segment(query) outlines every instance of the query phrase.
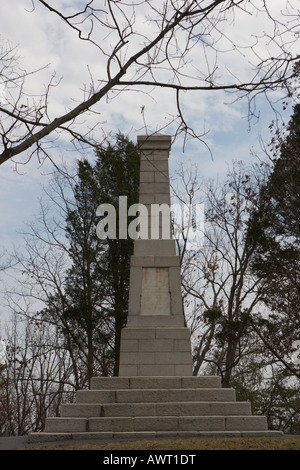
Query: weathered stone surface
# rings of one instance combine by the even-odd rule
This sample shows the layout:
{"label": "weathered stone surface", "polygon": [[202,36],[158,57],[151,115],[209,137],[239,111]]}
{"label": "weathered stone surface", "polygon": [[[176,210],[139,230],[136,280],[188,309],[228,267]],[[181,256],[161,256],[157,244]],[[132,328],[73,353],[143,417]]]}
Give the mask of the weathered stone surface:
{"label": "weathered stone surface", "polygon": [[[227,389],[222,388],[218,389],[144,389],[116,390],[115,395],[115,403],[142,403],[187,402],[212,402],[216,401],[221,402],[229,402],[235,401],[235,393],[234,389]],[[102,392],[94,392],[99,394]],[[101,395],[99,395],[100,399]]]}
{"label": "weathered stone surface", "polygon": [[193,402],[174,402],[154,403],[124,403],[104,404],[102,407],[102,416],[108,417],[113,416],[194,416],[250,416],[251,412],[249,403],[247,402]]}
{"label": "weathered stone surface", "polygon": [[73,434],[68,432],[64,433],[58,432],[60,433],[49,432],[51,433],[41,432],[34,432],[36,433],[31,433],[28,437],[28,442],[31,443],[40,442],[38,443],[51,441],[53,442],[60,441],[64,441],[71,440],[73,436]]}
{"label": "weathered stone surface", "polygon": [[[167,328],[170,324],[170,317],[162,315],[143,316],[139,315],[131,315],[127,322],[127,327],[128,329],[132,328],[136,329],[138,327],[139,329],[144,328]],[[177,304],[174,309],[173,302],[172,303],[172,315],[171,319],[173,327],[184,327],[184,320],[182,316],[182,307]],[[123,338],[122,345],[122,349],[124,340]],[[187,346],[190,347],[190,342]],[[183,373],[179,375],[184,375]]]}
{"label": "weathered stone surface", "polygon": [[152,376],[151,378],[139,376],[131,376],[129,377],[95,377],[91,379],[91,390],[106,390],[110,391],[119,389],[123,390],[128,389],[175,389],[188,388],[192,389],[199,388],[197,389],[221,388],[221,380],[219,376],[194,376],[190,377],[184,376],[180,377],[170,376]]}
{"label": "weathered stone surface", "polygon": [[76,392],[76,403],[113,403],[115,400],[115,391],[113,390],[80,390]]}
{"label": "weathered stone surface", "polygon": [[141,315],[170,315],[171,309],[171,302],[169,288],[169,282],[168,269],[163,267],[160,268],[156,267],[145,267],[142,271],[142,282],[141,305]]}
{"label": "weathered stone surface", "polygon": [[151,160],[149,161],[145,160],[141,160],[140,167],[140,171],[143,172],[153,172],[157,173],[158,172],[162,172],[168,174],[169,170],[168,163],[168,159],[167,159],[159,161],[157,160]]}
{"label": "weathered stone surface", "polygon": [[129,377],[93,377],[91,380],[91,390],[107,390],[109,391],[119,389],[129,389],[130,387],[131,378]]}
{"label": "weathered stone surface", "polygon": [[160,415],[136,416],[133,411],[130,416],[110,416],[92,417],[87,419],[75,418],[52,418],[47,421],[47,428],[45,432],[60,433],[58,432],[81,433],[87,430],[88,426],[89,433],[100,432],[136,432],[158,431],[233,431],[254,432],[263,431],[267,431],[266,422],[266,418],[261,416],[248,416],[244,417],[236,416],[200,416]]}
{"label": "weathered stone surface", "polygon": [[[133,375],[153,376],[176,375],[182,376],[183,375],[192,376],[190,333],[186,327],[168,327],[152,328],[150,323],[147,328],[134,328],[128,327],[122,330],[120,364],[120,376]],[[126,341],[137,341],[134,346],[136,351],[130,351]],[[157,323],[156,318],[150,314],[147,318],[152,320],[153,325]],[[183,317],[177,316],[181,319]]]}
{"label": "weathered stone surface", "polygon": [[265,416],[226,416],[226,430],[233,430],[244,431],[242,430],[251,431],[267,431],[267,420]]}
{"label": "weathered stone surface", "polygon": [[173,240],[161,239],[163,240],[147,240],[139,239],[134,241],[134,256],[132,260],[133,264],[137,261],[134,257],[140,256],[138,257],[167,256],[171,256],[177,259],[179,259],[175,256],[176,252],[175,241]]}
{"label": "weathered stone surface", "polygon": [[63,417],[59,418],[54,418],[48,418],[46,421],[45,432],[60,433],[60,432],[64,433],[83,432],[87,431],[87,426],[88,418],[76,418],[72,417],[64,418]]}
{"label": "weathered stone surface", "polygon": [[60,407],[60,416],[63,417],[86,417],[84,418],[90,417],[101,416],[101,412],[102,408],[100,404],[89,404],[85,403],[83,404],[77,403],[74,403],[70,404],[62,404]]}
{"label": "weathered stone surface", "polygon": [[166,182],[158,182],[148,183],[142,182],[144,183],[140,183],[140,192],[143,194],[169,194],[169,184]]}
{"label": "weathered stone surface", "polygon": [[171,146],[171,136],[167,136],[162,134],[156,133],[157,134],[149,135],[142,135],[138,136],[138,143],[139,147],[143,149],[145,154],[152,149],[159,149],[160,153],[164,153],[164,149],[169,151]]}

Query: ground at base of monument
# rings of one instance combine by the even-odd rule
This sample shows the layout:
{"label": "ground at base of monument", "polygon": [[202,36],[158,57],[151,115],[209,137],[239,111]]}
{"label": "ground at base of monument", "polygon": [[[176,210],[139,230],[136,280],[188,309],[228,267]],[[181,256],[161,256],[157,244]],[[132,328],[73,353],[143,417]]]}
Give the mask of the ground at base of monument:
{"label": "ground at base of monument", "polygon": [[159,450],[177,451],[192,450],[196,451],[207,450],[300,450],[300,435],[283,434],[279,437],[238,437],[235,436],[229,437],[198,436],[193,438],[179,438],[169,439],[165,438],[147,439],[104,439],[99,440],[95,439],[70,440],[35,442],[29,443],[28,436],[4,437],[0,438],[0,450],[87,450],[97,450],[101,451],[114,450],[138,451]]}

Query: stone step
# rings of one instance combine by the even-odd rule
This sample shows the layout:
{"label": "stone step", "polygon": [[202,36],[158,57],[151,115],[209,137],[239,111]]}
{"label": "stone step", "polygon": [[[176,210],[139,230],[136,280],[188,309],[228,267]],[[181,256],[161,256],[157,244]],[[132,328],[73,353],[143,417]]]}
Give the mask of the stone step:
{"label": "stone step", "polygon": [[92,378],[91,390],[81,390],[76,393],[76,403],[62,405],[60,409],[60,417],[47,418],[44,432],[31,434],[29,439],[43,441],[73,439],[136,439],[164,437],[227,437],[266,436],[273,437],[282,436],[281,432],[267,430],[267,419],[262,416],[252,416],[250,402],[236,402],[235,390],[221,387],[220,378],[207,376],[199,377],[188,376],[158,377],[126,377]]}
{"label": "stone step", "polygon": [[141,403],[179,402],[212,401],[230,402],[235,401],[235,390],[230,388],[206,388],[198,389],[150,389],[106,390],[80,390],[76,392],[76,402],[79,403]]}
{"label": "stone step", "polygon": [[28,437],[29,443],[42,442],[48,443],[50,442],[69,441],[69,445],[73,445],[76,441],[91,440],[99,441],[112,440],[139,440],[144,439],[185,438],[229,438],[254,437],[258,438],[263,437],[269,437],[271,438],[282,437],[283,433],[280,431],[265,430],[263,431],[161,431],[129,432],[79,432],[65,433],[41,432],[31,433]]}
{"label": "stone step", "polygon": [[169,431],[267,431],[267,422],[266,417],[262,416],[170,416],[156,417],[149,416],[145,417],[110,417],[76,418],[64,418],[60,417],[47,419],[45,428],[45,432],[56,433],[93,432],[124,432]]}
{"label": "stone step", "polygon": [[69,404],[64,404],[60,405],[59,411],[60,417],[80,418],[84,418],[97,417],[103,416],[103,405],[94,403],[84,403],[80,404],[76,403]]}
{"label": "stone step", "polygon": [[66,418],[60,417],[50,417],[46,419],[45,428],[44,432],[59,433],[65,433],[84,432],[88,431],[88,418],[78,418],[64,417]]}
{"label": "stone step", "polygon": [[138,417],[90,418],[88,421],[88,429],[90,432],[105,431],[121,431],[125,432],[144,431],[189,431],[193,430],[202,431],[249,430],[267,430],[267,424],[266,418],[262,416],[249,416],[245,417],[235,416],[236,417],[212,416],[207,417],[199,416],[175,416],[151,417]]}
{"label": "stone step", "polygon": [[83,403],[63,404],[60,408],[60,417],[80,417],[84,418],[97,417],[116,417],[155,416],[217,416],[221,415],[228,416],[244,415],[247,416],[251,415],[251,406],[249,402],[175,402],[171,403],[138,403],[130,404],[126,403],[100,404]]}
{"label": "stone step", "polygon": [[95,377],[91,379],[91,389],[96,390],[141,389],[166,389],[173,388],[171,389],[202,388],[221,388],[221,378],[218,376],[190,376],[182,377],[178,376],[162,377],[148,377],[139,376],[135,377]]}

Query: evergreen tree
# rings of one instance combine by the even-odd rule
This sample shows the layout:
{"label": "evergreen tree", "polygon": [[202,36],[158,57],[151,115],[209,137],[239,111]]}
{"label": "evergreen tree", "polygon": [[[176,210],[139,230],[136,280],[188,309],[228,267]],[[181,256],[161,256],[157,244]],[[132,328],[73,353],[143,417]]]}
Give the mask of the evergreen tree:
{"label": "evergreen tree", "polygon": [[[96,199],[101,203],[109,203],[115,206],[116,212],[116,233],[118,236],[119,230],[119,196],[126,196],[128,207],[138,202],[140,157],[136,146],[120,133],[116,137],[116,145],[109,144],[105,151],[101,150],[97,151],[97,161],[94,169],[95,175],[95,179],[99,185],[100,192]],[[114,375],[118,375],[121,330],[126,324],[128,309],[129,281],[130,269],[130,257],[133,253],[133,240],[128,237],[122,239],[118,237],[114,239],[108,238],[105,243],[106,247],[104,257],[106,269],[105,277],[111,301],[110,312],[114,327]]]}
{"label": "evergreen tree", "polygon": [[105,203],[113,204],[118,214],[119,196],[128,196],[128,205],[138,202],[139,172],[139,154],[135,145],[122,135],[118,133],[115,144],[109,143],[106,149],[97,151],[94,165],[87,160],[79,161],[77,179],[73,191],[74,200],[68,206],[66,221],[66,235],[69,242],[69,253],[71,265],[67,272],[63,294],[55,296],[43,315],[60,324],[60,330],[66,346],[74,358],[74,373],[78,375],[78,387],[84,385],[79,381],[78,358],[79,356],[83,367],[86,371],[86,383],[96,374],[107,375],[118,375],[118,370],[121,328],[125,326],[127,317],[130,263],[130,257],[133,252],[133,241],[129,238],[100,240],[95,233],[98,220],[96,213],[98,205]]}
{"label": "evergreen tree", "polygon": [[293,339],[300,339],[300,322],[298,308],[300,297],[300,157],[300,104],[297,104],[288,126],[288,135],[278,143],[279,151],[279,158],[275,160],[274,166],[266,185],[261,190],[258,208],[252,214],[248,235],[249,243],[256,248],[252,264],[253,271],[264,285],[264,302],[273,311],[268,320],[264,319],[263,325],[264,337],[268,344],[273,346],[275,351],[281,356],[291,349]]}

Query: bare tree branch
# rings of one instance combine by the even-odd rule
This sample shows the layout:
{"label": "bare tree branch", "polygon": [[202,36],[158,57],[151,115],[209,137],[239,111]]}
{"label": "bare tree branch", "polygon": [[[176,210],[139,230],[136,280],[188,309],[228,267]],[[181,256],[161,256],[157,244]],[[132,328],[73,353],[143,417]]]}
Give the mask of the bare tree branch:
{"label": "bare tree branch", "polygon": [[[63,115],[49,118],[48,108],[51,103],[50,90],[54,85],[53,78],[39,102],[30,106],[22,101],[25,96],[23,89],[26,73],[11,76],[0,68],[0,78],[5,76],[5,83],[10,80],[19,90],[19,95],[6,103],[1,103],[0,112],[3,117],[0,122],[1,142],[0,164],[25,152],[29,152],[29,159],[35,152],[48,154],[44,146],[49,136],[58,132],[69,132],[72,138],[88,144],[91,137],[74,130],[76,119],[90,111],[114,90],[119,94],[126,90],[165,88],[175,90],[174,103],[177,108],[178,131],[196,137],[200,137],[183,115],[179,100],[179,92],[216,92],[225,91],[235,93],[237,97],[248,96],[250,101],[259,94],[285,87],[299,75],[299,69],[293,66],[299,59],[299,55],[292,52],[299,26],[297,9],[287,2],[286,11],[286,24],[271,13],[269,1],[229,0],[184,1],[168,0],[162,5],[148,0],[141,3],[130,4],[125,1],[110,0],[98,6],[97,0],[91,0],[76,12],[75,6],[64,10],[53,6],[51,1],[32,0],[33,8],[31,14],[39,14],[36,3],[61,19],[67,27],[76,32],[79,38],[96,47],[106,64],[104,75],[98,80],[99,88],[95,90],[95,83],[91,76],[90,95]],[[278,55],[272,56],[266,52],[262,57],[261,38],[253,36],[241,47],[230,37],[224,25],[232,23],[238,12],[250,15],[265,15],[273,29],[265,37]],[[221,73],[218,66],[220,56],[236,50],[244,60],[246,53],[251,54],[251,76],[246,80],[231,69],[230,62]],[[202,50],[203,63],[195,64],[194,55],[196,50]],[[151,27],[151,37],[142,27],[141,16]],[[6,49],[0,58],[3,63],[10,57]]]}

